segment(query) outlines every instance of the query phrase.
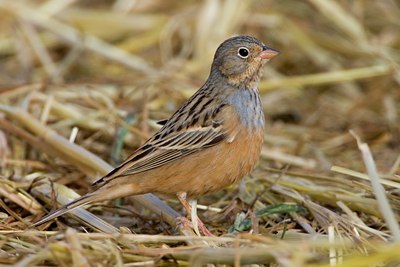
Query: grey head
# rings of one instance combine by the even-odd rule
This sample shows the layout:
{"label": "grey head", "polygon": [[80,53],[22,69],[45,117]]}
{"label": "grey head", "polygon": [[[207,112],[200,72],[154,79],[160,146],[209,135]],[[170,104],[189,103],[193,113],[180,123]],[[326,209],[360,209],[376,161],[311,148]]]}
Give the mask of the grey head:
{"label": "grey head", "polygon": [[263,65],[280,52],[268,47],[259,40],[250,36],[235,36],[224,41],[218,48],[215,54],[211,70],[210,78],[211,77],[221,76],[226,79],[229,84],[239,87],[252,88],[256,87],[261,77]]}

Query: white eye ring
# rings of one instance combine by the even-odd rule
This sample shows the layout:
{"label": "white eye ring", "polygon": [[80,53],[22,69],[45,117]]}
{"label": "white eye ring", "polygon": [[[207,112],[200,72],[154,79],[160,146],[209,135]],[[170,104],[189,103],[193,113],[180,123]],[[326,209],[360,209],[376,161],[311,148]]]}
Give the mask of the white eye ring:
{"label": "white eye ring", "polygon": [[248,48],[244,47],[240,47],[238,50],[237,55],[240,57],[245,59],[246,57],[247,59],[250,53]]}

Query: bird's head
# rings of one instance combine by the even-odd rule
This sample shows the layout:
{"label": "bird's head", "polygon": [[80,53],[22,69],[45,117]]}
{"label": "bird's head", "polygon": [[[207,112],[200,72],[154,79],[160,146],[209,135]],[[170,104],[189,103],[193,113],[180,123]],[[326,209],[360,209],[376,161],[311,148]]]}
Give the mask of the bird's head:
{"label": "bird's head", "polygon": [[214,57],[211,73],[214,74],[217,72],[227,79],[228,83],[235,86],[240,87],[252,88],[257,85],[261,77],[263,65],[271,59],[279,54],[278,51],[268,47],[256,38],[248,36],[238,36],[225,40],[218,48]]}

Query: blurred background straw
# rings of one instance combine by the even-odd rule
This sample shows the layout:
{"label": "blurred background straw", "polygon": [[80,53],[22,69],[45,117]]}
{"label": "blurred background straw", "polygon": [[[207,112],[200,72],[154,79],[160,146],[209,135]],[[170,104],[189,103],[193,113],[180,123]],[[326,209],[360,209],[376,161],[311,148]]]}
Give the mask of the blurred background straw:
{"label": "blurred background straw", "polygon": [[[38,0],[20,1],[0,0],[0,263],[17,266],[48,265],[78,266],[97,265],[116,266],[228,264],[238,266],[245,264],[264,264],[272,266],[395,266],[399,262],[400,174],[400,3],[394,0],[368,1],[363,0],[251,1],[228,0],[178,1],[147,0],[83,1]],[[157,121],[168,118],[206,79],[216,47],[224,40],[235,34],[251,34],[282,53],[267,65],[260,86],[267,123],[264,148],[257,168],[238,185],[199,199],[199,215],[217,237],[199,238],[190,230],[176,225],[176,218],[184,212],[175,199],[162,202],[155,196],[149,195],[96,204],[35,229],[30,224],[53,208],[90,189],[90,182],[102,175],[126,157],[158,128]]]}

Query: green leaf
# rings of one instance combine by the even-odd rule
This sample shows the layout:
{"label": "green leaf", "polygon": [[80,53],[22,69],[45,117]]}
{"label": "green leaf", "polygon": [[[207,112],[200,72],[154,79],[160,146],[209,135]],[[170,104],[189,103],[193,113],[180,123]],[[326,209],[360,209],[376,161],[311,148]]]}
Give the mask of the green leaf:
{"label": "green leaf", "polygon": [[252,223],[250,219],[249,218],[245,218],[247,217],[245,213],[242,212],[236,216],[234,224],[229,228],[229,233],[241,232],[250,230],[252,225]]}
{"label": "green leaf", "polygon": [[261,217],[266,215],[277,214],[293,212],[305,212],[306,210],[305,208],[299,205],[291,204],[279,204],[275,205],[271,205],[256,211],[256,215],[257,217]]}

